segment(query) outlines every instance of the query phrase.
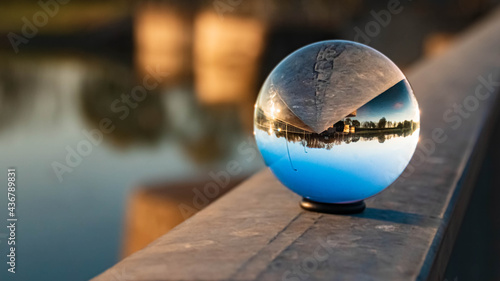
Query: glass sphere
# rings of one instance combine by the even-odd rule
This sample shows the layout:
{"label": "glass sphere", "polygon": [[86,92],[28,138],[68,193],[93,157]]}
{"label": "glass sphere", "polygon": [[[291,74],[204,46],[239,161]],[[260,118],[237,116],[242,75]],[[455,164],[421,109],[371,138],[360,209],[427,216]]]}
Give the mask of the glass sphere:
{"label": "glass sphere", "polygon": [[399,177],[409,162],[415,150],[419,135],[419,108],[410,86],[404,75],[396,65],[384,55],[370,47],[354,42],[338,40],[332,40],[311,44],[296,51],[279,63],[269,75],[261,89],[255,106],[254,121],[254,132],[257,144],[266,164],[283,184],[296,193],[310,200],[323,203],[350,203],[357,202],[381,192]]}

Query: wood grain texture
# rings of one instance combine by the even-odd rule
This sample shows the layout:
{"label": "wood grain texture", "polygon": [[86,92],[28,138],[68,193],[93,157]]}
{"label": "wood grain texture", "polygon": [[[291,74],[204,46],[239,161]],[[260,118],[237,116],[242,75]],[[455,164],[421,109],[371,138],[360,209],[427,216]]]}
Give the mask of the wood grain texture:
{"label": "wood grain texture", "polygon": [[[486,19],[461,36],[450,50],[442,56],[421,62],[410,71],[408,77],[421,107],[421,138],[415,155],[403,176],[382,193],[368,200],[365,212],[359,215],[343,216],[304,212],[298,205],[299,197],[283,187],[267,169],[257,174],[141,251],[124,260],[93,280],[102,280],[345,280],[441,280],[454,241],[473,187],[476,164],[482,159],[484,143],[488,140],[490,126],[498,100],[498,84],[487,99],[480,101],[477,108],[461,119],[461,125],[453,129],[454,122],[446,121],[442,115],[456,105],[469,100],[481,83],[481,77],[500,82],[500,10],[496,10]],[[445,142],[433,142],[433,134],[441,130],[447,137]]]}

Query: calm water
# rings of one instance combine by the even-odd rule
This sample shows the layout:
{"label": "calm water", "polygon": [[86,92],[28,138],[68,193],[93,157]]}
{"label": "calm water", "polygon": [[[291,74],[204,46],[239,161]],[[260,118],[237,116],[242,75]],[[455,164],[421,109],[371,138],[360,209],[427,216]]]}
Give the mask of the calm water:
{"label": "calm water", "polygon": [[[17,171],[17,215],[18,219],[17,240],[18,271],[12,280],[86,280],[98,274],[118,261],[122,241],[123,215],[129,190],[142,183],[179,181],[207,176],[207,172],[223,170],[229,160],[239,161],[244,169],[243,174],[251,174],[262,165],[259,159],[249,163],[237,151],[237,146],[249,139],[238,120],[238,111],[215,109],[198,104],[190,88],[182,87],[168,90],[156,89],[154,95],[136,108],[130,108],[130,115],[122,121],[116,118],[116,113],[109,110],[110,104],[123,92],[129,92],[132,87],[127,81],[131,69],[100,60],[87,61],[74,56],[59,60],[49,54],[22,59],[9,59],[1,66],[0,89],[0,162],[0,181],[6,183],[6,169],[14,166]],[[109,116],[117,128],[82,158],[76,167],[67,166],[68,149],[76,150],[86,138],[83,130],[90,131],[99,125],[96,121]],[[52,167],[56,161],[71,170],[63,173],[61,182]],[[6,219],[7,202],[6,194],[0,194],[1,218]],[[0,260],[3,264],[0,279],[6,280],[6,254],[3,250]],[[3,226],[0,231],[0,248],[5,250],[7,232]]]}

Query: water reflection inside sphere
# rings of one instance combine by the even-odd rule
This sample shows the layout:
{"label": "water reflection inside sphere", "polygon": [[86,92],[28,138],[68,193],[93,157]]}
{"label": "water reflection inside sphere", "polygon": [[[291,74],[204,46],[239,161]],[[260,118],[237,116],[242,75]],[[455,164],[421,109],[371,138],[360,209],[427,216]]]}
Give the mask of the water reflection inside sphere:
{"label": "water reflection inside sphere", "polygon": [[254,128],[257,144],[266,163],[283,184],[303,197],[317,202],[332,203],[347,203],[359,201],[379,193],[397,179],[407,165],[415,150],[419,134],[419,111],[417,102],[407,81],[401,71],[387,58],[373,49],[357,43],[345,41],[324,41],[304,47],[289,56],[274,69],[262,87],[255,107]]}

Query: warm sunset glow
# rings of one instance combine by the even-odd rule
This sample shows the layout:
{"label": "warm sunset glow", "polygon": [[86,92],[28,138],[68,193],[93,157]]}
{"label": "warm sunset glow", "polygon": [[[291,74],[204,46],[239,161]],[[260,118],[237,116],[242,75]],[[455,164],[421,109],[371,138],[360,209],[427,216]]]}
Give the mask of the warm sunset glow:
{"label": "warm sunset glow", "polygon": [[136,12],[134,22],[134,33],[136,49],[136,61],[139,72],[144,74],[148,73],[148,68],[158,68],[160,71],[169,73],[168,80],[173,81],[180,77],[185,75],[189,70],[190,64],[190,50],[189,45],[191,44],[190,31],[190,26],[187,19],[180,13],[171,7],[167,5],[155,3],[144,4],[139,6]]}
{"label": "warm sunset glow", "polygon": [[202,12],[196,16],[194,28],[194,59],[196,90],[201,101],[207,103],[232,103],[245,101],[254,91],[259,59],[264,47],[265,26],[261,21],[247,17],[240,17],[233,15],[226,15],[223,20],[214,12]]}

